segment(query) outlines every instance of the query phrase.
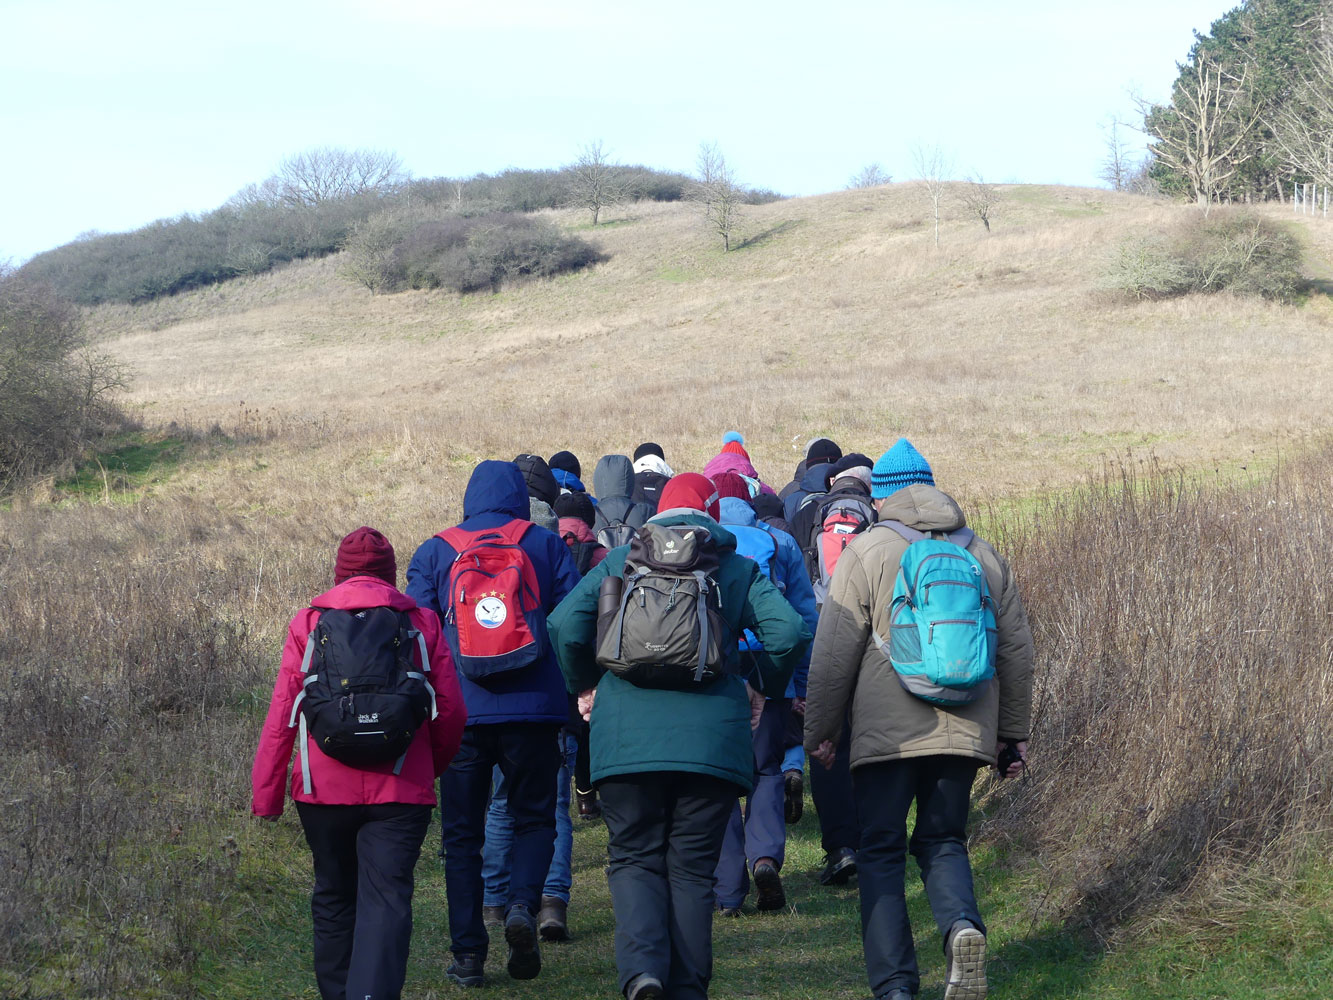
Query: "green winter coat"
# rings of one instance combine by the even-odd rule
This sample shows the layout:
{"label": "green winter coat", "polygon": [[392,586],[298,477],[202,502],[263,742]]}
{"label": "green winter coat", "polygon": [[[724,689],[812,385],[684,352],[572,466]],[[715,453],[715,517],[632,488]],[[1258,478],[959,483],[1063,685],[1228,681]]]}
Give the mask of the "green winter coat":
{"label": "green winter coat", "polygon": [[[890,634],[889,608],[900,561],[908,543],[892,528],[877,526],[856,537],[839,558],[820,620],[811,658],[804,729],[804,747],[812,752],[825,740],[837,741],[849,706],[851,711],[851,767],[917,756],[957,755],[994,763],[997,738],[1025,740],[1029,737],[1033,680],[1033,640],[1018,588],[1008,563],[986,541],[975,537],[967,547],[981,564],[996,606],[998,634],[996,679],[981,698],[961,707],[941,708],[909,694],[872,638],[872,630],[885,637]],[[965,526],[964,515],[954,500],[934,487],[916,483],[891,494],[880,509],[879,520],[894,520],[923,532],[954,532]]]}
{"label": "green winter coat", "polygon": [[[713,776],[732,782],[747,794],[753,788],[755,768],[751,736],[749,699],[742,678],[729,674],[694,690],[643,689],[603,670],[595,661],[597,596],[603,578],[622,573],[629,546],[615,548],[548,617],[549,632],[571,694],[597,688],[591,720],[591,775],[594,782],[617,775],[661,771],[685,771]],[[813,638],[798,614],[752,560],[736,555],[734,536],[704,514],[664,514],[651,520],[664,525],[697,524],[708,528],[722,553],[717,576],[723,615],[736,636],[748,627],[765,647],[750,683],[767,696],[780,697]]]}

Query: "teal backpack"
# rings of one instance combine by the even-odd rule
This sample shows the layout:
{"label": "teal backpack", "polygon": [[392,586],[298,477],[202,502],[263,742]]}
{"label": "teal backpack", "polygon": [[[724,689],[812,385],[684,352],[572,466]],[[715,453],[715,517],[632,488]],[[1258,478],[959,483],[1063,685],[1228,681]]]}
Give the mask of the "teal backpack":
{"label": "teal backpack", "polygon": [[983,568],[966,547],[975,535],[966,527],[943,538],[933,538],[895,521],[882,521],[877,524],[892,529],[909,542],[901,560],[890,606],[890,636],[887,642],[876,632],[873,640],[889,660],[904,688],[916,697],[937,705],[951,707],[974,702],[986,693],[994,676],[997,641],[996,613]]}

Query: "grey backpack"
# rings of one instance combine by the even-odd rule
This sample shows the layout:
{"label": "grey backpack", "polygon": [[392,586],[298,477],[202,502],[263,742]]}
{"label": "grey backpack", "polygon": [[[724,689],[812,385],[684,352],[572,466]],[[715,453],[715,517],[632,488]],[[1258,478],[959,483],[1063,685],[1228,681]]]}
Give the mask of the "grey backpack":
{"label": "grey backpack", "polygon": [[622,576],[606,578],[600,590],[596,658],[599,665],[640,687],[686,689],[714,680],[725,672],[728,649],[735,649],[735,640],[721,612],[720,594],[715,578],[720,556],[708,528],[690,525],[670,526],[648,523],[633,537]]}

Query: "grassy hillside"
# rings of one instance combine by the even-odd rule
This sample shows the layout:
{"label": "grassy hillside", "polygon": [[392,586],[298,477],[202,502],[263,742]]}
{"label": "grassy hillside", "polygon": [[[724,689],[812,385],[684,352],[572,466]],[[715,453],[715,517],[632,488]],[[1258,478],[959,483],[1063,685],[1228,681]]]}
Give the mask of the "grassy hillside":
{"label": "grassy hillside", "polygon": [[[1031,783],[979,787],[976,847],[983,905],[994,926],[996,998],[1302,998],[1330,976],[1333,888],[1326,859],[1331,781],[1327,550],[1331,543],[1331,302],[1317,285],[1300,304],[1276,305],[1216,297],[1129,304],[1098,290],[1102,255],[1122,237],[1169,224],[1190,209],[1092,190],[1008,186],[989,235],[964,217],[947,219],[935,251],[922,198],[907,184],[747,208],[739,250],[722,255],[688,205],[638,206],[592,232],[610,259],[589,272],[470,298],[431,292],[376,296],[338,279],[331,258],[135,307],[100,306],[88,315],[102,345],[137,368],[131,399],[145,426],[66,478],[44,482],[0,513],[0,714],[26,723],[0,728],[0,997],[308,997],[308,860],[293,816],[273,828],[248,818],[250,758],[289,615],[328,584],[336,539],[362,522],[386,531],[404,566],[418,541],[457,519],[464,480],[476,459],[571,448],[590,469],[599,455],[656,439],[678,470],[699,468],[737,428],[766,479],[780,487],[813,434],[876,456],[904,433],[931,459],[938,481],[1011,550],[1039,638],[1040,717]],[[720,926],[716,996],[864,997],[853,892],[817,888],[818,838],[808,809],[786,869],[794,911]],[[551,975],[513,993],[575,998],[610,994],[610,916],[601,865],[604,833],[592,826],[577,837],[575,944],[550,950]],[[424,857],[410,994],[417,999],[444,995],[443,878],[431,854]],[[1316,280],[1327,277],[1333,234],[1320,220],[1297,220]],[[918,937],[928,982],[939,980],[937,941]],[[581,215],[554,213],[563,226],[584,227]]]}

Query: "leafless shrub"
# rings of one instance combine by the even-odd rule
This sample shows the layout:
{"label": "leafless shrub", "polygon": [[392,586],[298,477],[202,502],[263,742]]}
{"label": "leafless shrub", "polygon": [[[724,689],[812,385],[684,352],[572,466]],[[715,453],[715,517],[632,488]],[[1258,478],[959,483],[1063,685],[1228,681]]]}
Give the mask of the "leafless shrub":
{"label": "leafless shrub", "polygon": [[988,830],[1032,845],[1055,880],[1053,896],[1068,914],[1101,930],[1127,921],[1221,865],[1244,863],[1325,825],[1333,799],[1333,737],[1327,723],[1333,708],[1333,631],[1328,627],[1333,585],[1326,571],[1326,553],[1333,540],[1333,448],[1247,487],[1183,477],[1141,460],[1128,459],[1091,487],[1042,505],[1005,537],[1023,586],[1042,661],[1031,781],[1006,783],[995,790]]}

